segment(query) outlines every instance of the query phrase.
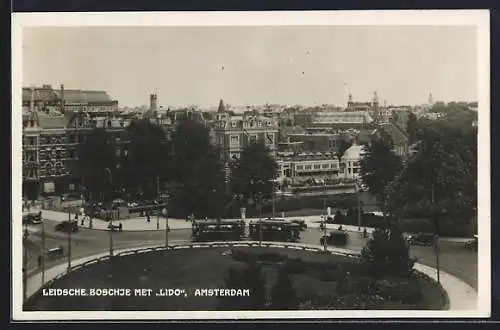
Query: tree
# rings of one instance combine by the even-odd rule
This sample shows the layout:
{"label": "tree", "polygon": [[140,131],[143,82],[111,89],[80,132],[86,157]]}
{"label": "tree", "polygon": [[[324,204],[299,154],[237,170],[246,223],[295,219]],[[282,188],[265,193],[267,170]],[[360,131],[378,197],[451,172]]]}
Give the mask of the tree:
{"label": "tree", "polygon": [[117,161],[116,152],[116,147],[115,142],[110,133],[102,128],[95,128],[87,136],[85,142],[80,145],[78,149],[78,165],[87,194],[87,199],[94,200],[99,200],[105,202],[110,202],[114,197],[115,183],[113,179],[116,174]]}
{"label": "tree", "polygon": [[386,228],[378,228],[373,232],[373,236],[368,242],[362,250],[361,255],[361,259],[373,276],[382,276],[386,275],[405,276],[410,274],[416,260],[409,257],[409,249],[401,232],[398,225],[392,225]]}
{"label": "tree", "polygon": [[278,276],[276,282],[271,291],[270,298],[270,302],[269,309],[278,310],[285,310],[298,309],[299,301],[290,275],[284,267],[280,267],[278,271]]}
{"label": "tree", "polygon": [[409,212],[432,219],[439,232],[439,220],[451,219],[456,221],[464,217],[468,219],[472,216],[477,204],[477,131],[471,127],[465,131],[460,128],[450,126],[437,122],[426,130],[425,137],[418,142],[415,154],[408,160],[407,164],[398,177],[390,187],[389,192],[390,196],[388,206],[396,213],[403,215]]}
{"label": "tree", "polygon": [[260,310],[265,308],[267,298],[265,286],[265,278],[261,266],[252,260],[246,269],[230,269],[222,287],[228,289],[246,289],[250,290],[250,296],[246,297],[227,296],[223,297],[219,297],[219,301],[218,310]]}
{"label": "tree", "polygon": [[151,200],[156,198],[157,192],[157,183],[164,182],[171,178],[170,172],[171,158],[170,145],[162,128],[158,125],[154,124],[147,119],[132,121],[127,128],[130,142],[123,166],[124,184],[128,191],[142,192],[144,198]]}
{"label": "tree", "polygon": [[345,138],[340,138],[338,141],[338,145],[336,153],[336,155],[339,160],[340,161],[344,154],[346,150],[350,148],[352,144],[349,140],[348,142]]}
{"label": "tree", "polygon": [[277,176],[278,165],[274,159],[270,154],[269,150],[262,142],[255,142],[247,146],[243,151],[239,159],[233,160],[230,166],[231,170],[231,188],[233,194],[242,194],[246,200],[251,199],[255,200],[258,196],[269,197],[274,193],[273,189],[274,185],[273,181]]}
{"label": "tree", "polygon": [[218,151],[212,146],[207,128],[202,123],[187,119],[180,122],[172,135],[173,161],[172,172],[173,200],[177,213],[184,218],[191,213],[198,217],[220,218],[223,214],[227,200],[225,192],[224,172]]}
{"label": "tree", "polygon": [[381,132],[377,135],[372,136],[370,144],[365,147],[365,153],[361,161],[360,175],[361,175],[363,182],[368,188],[369,192],[375,196],[380,207],[385,211],[386,192],[386,188],[393,179],[400,169],[402,164],[401,158],[393,152],[393,146],[391,138],[385,132]]}

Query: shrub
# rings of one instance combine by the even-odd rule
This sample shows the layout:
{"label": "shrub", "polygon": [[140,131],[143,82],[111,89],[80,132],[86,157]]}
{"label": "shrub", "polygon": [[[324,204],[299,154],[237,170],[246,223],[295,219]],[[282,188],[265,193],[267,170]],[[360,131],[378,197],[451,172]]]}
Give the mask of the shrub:
{"label": "shrub", "polygon": [[298,258],[288,258],[283,265],[284,270],[285,270],[290,274],[299,274],[305,272],[307,268],[307,263],[305,263],[302,259]]}
{"label": "shrub", "polygon": [[397,226],[393,226],[389,229],[378,229],[373,232],[373,238],[369,240],[365,247],[362,249],[361,256],[362,261],[366,264],[371,276],[393,275],[398,276],[408,276],[412,271],[415,260],[409,257],[409,250],[401,231],[400,231]]}
{"label": "shrub", "polygon": [[257,259],[261,261],[274,262],[281,262],[286,260],[287,258],[288,257],[281,254],[273,252],[264,252],[262,253],[256,254]]}
{"label": "shrub", "polygon": [[271,291],[269,309],[278,310],[282,310],[297,309],[299,305],[299,300],[297,296],[295,288],[293,286],[292,280],[285,267],[280,267],[278,272],[278,276],[276,282]]}
{"label": "shrub", "polygon": [[417,281],[412,278],[402,280],[400,279],[391,278],[387,279],[381,280],[376,283],[378,295],[384,298],[394,301],[410,304],[418,302],[422,297],[421,289]]}

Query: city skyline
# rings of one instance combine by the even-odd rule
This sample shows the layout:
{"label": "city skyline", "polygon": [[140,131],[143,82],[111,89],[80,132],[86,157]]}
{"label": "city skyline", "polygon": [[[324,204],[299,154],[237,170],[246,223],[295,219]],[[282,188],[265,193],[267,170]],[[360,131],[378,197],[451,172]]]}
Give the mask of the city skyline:
{"label": "city skyline", "polygon": [[324,104],[345,105],[351,92],[355,102],[372,101],[373,91],[377,91],[381,104],[409,105],[426,103],[431,92],[435,101],[477,101],[477,78],[476,29],[471,26],[301,26],[243,27],[222,27],[41,27],[24,29],[23,44],[23,86],[49,84],[57,89],[61,83],[68,89],[105,90],[123,106],[135,107],[148,104],[150,93],[158,94],[159,104],[165,106],[194,104],[204,107],[215,107],[221,99],[235,106],[254,104],[319,105]]}

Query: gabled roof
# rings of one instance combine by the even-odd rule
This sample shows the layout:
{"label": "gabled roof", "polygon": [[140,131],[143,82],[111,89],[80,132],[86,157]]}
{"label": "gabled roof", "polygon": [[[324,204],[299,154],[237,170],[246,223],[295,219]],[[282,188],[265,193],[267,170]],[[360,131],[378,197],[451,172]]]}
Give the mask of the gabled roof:
{"label": "gabled roof", "polygon": [[[83,94],[81,90],[71,90],[67,89],[69,90],[64,90],[64,99],[65,103],[70,103],[68,104],[75,103],[86,103],[87,99],[85,94]],[[55,92],[59,99],[61,99],[61,90],[57,90],[53,92]]]}
{"label": "gabled roof", "polygon": [[109,95],[104,91],[82,91],[82,93],[86,96],[87,102],[97,102],[95,103],[102,102],[108,102],[112,101]]}
{"label": "gabled roof", "polygon": [[402,130],[392,123],[385,123],[387,124],[383,124],[378,128],[389,134],[393,141],[394,145],[398,145],[408,143],[409,140],[407,136]]}

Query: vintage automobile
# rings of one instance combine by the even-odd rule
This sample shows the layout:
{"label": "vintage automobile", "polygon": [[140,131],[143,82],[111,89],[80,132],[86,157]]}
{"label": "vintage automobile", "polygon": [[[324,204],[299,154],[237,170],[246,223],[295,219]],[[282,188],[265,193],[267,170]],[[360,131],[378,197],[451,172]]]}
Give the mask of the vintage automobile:
{"label": "vintage automobile", "polygon": [[323,245],[330,245],[343,246],[347,244],[349,237],[348,233],[346,231],[342,230],[332,230],[334,231],[330,231],[328,234],[320,236],[320,244]]}
{"label": "vintage automobile", "polygon": [[227,240],[232,241],[240,240],[244,237],[245,231],[245,225],[244,221],[238,220],[221,220],[208,219],[204,220],[193,220],[192,225],[192,240],[196,242],[217,241],[223,241]]}
{"label": "vintage automobile", "polygon": [[109,222],[108,225],[108,229],[112,231],[115,231],[122,232],[122,225],[121,223],[117,224],[116,224]]}
{"label": "vintage automobile", "polygon": [[59,231],[69,233],[69,232],[74,233],[78,232],[79,229],[77,221],[70,221],[66,220],[57,224],[55,227],[55,231]]}
{"label": "vintage automobile", "polygon": [[31,211],[29,212],[24,212],[23,215],[23,224],[41,224],[42,222],[41,211]]}
{"label": "vintage automobile", "polygon": [[435,234],[431,233],[420,232],[420,233],[411,234],[406,237],[406,242],[407,240],[408,245],[415,245],[430,246],[434,245],[436,239]]}
{"label": "vintage automobile", "polygon": [[46,252],[46,256],[50,259],[56,259],[56,258],[64,256],[64,250],[62,246],[60,246],[58,247],[52,248],[47,250]]}
{"label": "vintage automobile", "polygon": [[284,241],[295,242],[300,239],[300,233],[301,229],[300,225],[291,221],[286,220],[282,219],[273,219],[269,218],[264,220],[255,220],[250,222],[249,227],[249,235],[250,239],[254,240],[277,241]]}
{"label": "vintage automobile", "polygon": [[478,251],[478,235],[474,235],[474,238],[471,240],[470,240],[465,243],[465,247],[468,249],[470,249],[476,252]]}
{"label": "vintage automobile", "polygon": [[293,219],[291,220],[290,221],[290,222],[298,224],[301,231],[305,231],[307,228],[307,223],[306,225],[305,220],[301,219]]}

